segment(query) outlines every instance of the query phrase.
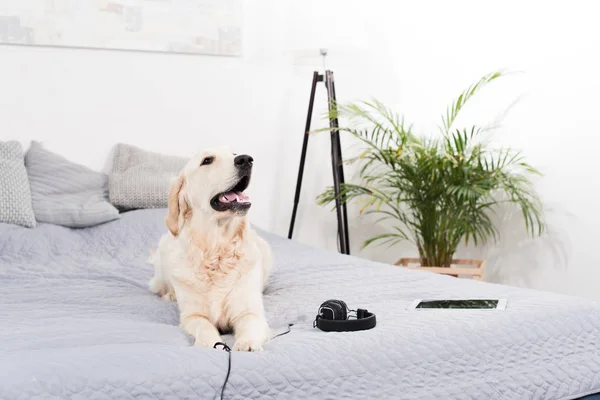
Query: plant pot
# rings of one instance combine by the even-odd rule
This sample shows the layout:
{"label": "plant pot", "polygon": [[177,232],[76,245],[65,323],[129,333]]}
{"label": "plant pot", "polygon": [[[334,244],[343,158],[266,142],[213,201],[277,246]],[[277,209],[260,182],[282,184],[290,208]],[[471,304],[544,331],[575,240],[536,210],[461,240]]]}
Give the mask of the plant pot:
{"label": "plant pot", "polygon": [[449,267],[421,266],[421,260],[418,258],[401,258],[394,264],[405,268],[424,271],[453,276],[454,277],[467,277],[476,280],[483,280],[484,272],[485,260],[463,259],[453,259],[451,266]]}

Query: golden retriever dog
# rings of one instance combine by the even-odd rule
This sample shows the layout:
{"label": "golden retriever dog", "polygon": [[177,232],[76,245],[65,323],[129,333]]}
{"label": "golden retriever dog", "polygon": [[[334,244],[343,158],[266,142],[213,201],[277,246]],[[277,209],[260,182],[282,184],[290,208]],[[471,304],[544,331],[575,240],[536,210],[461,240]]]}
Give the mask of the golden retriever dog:
{"label": "golden retriever dog", "polygon": [[149,290],[169,301],[177,301],[180,313],[180,327],[195,338],[195,346],[213,347],[216,342],[223,342],[219,333],[233,331],[235,338],[234,351],[261,351],[271,332],[264,314],[263,299],[263,290],[272,268],[271,248],[249,225],[247,214],[251,206],[250,200],[244,192],[250,184],[253,160],[249,155],[236,155],[226,148],[218,148],[205,151],[193,157],[173,181],[171,185],[165,222],[168,230],[161,238],[157,249],[152,256],[154,267],[154,276],[149,283]]}

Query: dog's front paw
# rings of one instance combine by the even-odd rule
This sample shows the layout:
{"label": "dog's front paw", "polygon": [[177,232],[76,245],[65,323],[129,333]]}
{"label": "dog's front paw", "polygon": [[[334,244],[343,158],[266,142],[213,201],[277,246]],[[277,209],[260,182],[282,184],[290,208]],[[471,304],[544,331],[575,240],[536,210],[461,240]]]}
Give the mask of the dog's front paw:
{"label": "dog's front paw", "polygon": [[222,340],[208,339],[203,338],[201,339],[196,339],[194,343],[194,346],[209,348],[213,348],[215,344],[221,341]]}
{"label": "dog's front paw", "polygon": [[247,351],[254,352],[263,351],[264,340],[252,339],[251,338],[247,339],[242,338],[235,341],[233,348],[234,351]]}
{"label": "dog's front paw", "polygon": [[176,302],[177,301],[176,294],[172,291],[168,291],[167,293],[162,296],[162,299],[166,301]]}
{"label": "dog's front paw", "polygon": [[149,281],[148,286],[148,288],[151,292],[156,294],[160,296],[163,296],[166,291],[166,285],[165,285],[163,280],[156,277],[154,277]]}
{"label": "dog's front paw", "polygon": [[213,348],[215,344],[223,341],[215,329],[215,332],[202,332],[198,335],[197,335],[195,339],[194,346],[204,347],[209,348]]}

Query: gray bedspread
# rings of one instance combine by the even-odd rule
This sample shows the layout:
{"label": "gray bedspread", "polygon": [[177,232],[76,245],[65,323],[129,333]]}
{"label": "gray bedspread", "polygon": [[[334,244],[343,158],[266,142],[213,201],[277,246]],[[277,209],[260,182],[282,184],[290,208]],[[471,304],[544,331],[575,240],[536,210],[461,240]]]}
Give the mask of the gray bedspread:
{"label": "gray bedspread", "polygon": [[[571,399],[600,391],[600,305],[566,296],[417,272],[306,247],[261,231],[272,245],[277,266],[265,292],[266,309],[270,324],[277,330],[289,323],[295,324],[289,334],[271,340],[261,353],[233,353],[231,376],[224,395],[229,399],[520,399]],[[34,229],[0,224],[0,399],[217,399],[227,371],[228,357],[226,351],[193,347],[191,338],[179,330],[177,304],[162,301],[146,289],[153,270],[145,261],[164,229],[164,209],[127,212],[122,218],[96,227],[77,230],[43,224]],[[374,330],[348,333],[325,333],[311,326],[319,304],[331,298],[344,299],[351,308],[364,307],[377,314],[378,324]],[[508,302],[506,311],[448,310],[411,311],[406,308],[417,298],[452,298],[463,297],[506,297]]]}

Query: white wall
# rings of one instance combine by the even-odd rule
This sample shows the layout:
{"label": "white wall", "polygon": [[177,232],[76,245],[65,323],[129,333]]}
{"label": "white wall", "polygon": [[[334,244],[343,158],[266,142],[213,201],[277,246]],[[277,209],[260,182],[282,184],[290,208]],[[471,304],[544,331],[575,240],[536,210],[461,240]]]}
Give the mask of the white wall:
{"label": "white wall", "polygon": [[[322,66],[318,53],[320,46],[329,48],[327,67],[335,70],[338,100],[346,101],[376,97],[405,114],[423,133],[433,129],[445,107],[462,89],[483,74],[501,67],[523,72],[495,83],[469,108],[468,122],[488,122],[520,96],[520,100],[510,112],[495,137],[500,142],[523,150],[531,162],[545,173],[538,186],[547,207],[550,236],[533,241],[522,239],[518,216],[502,224],[502,243],[486,250],[461,249],[459,256],[487,256],[492,281],[599,298],[600,258],[595,248],[596,230],[600,217],[596,207],[596,150],[600,120],[600,34],[592,2],[540,2],[505,1],[500,3],[473,1],[305,1],[245,0],[244,58],[232,58],[44,48],[0,47],[0,139],[43,140],[48,147],[89,166],[103,169],[110,147],[117,141],[129,142],[153,150],[187,155],[191,148],[225,144],[256,157],[256,175],[251,192],[253,203],[252,220],[260,226],[286,236],[292,204],[312,70]],[[314,197],[331,182],[328,135],[321,134],[311,138],[295,240],[335,250],[335,214],[314,204]],[[416,253],[409,245],[391,249],[377,247],[359,252],[360,243],[371,234],[386,228],[361,217],[350,207],[352,253],[386,262]],[[326,123],[318,117],[326,110],[323,86],[318,94],[313,127]]]}

